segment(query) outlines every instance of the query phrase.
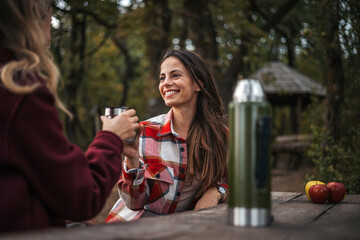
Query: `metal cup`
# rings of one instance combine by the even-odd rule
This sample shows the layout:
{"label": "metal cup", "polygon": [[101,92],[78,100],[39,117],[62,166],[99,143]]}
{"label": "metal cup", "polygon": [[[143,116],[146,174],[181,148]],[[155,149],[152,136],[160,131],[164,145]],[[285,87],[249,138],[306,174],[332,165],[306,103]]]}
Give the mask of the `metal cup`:
{"label": "metal cup", "polygon": [[[113,118],[118,115],[119,115],[123,112],[127,111],[128,109],[127,107],[123,106],[121,107],[105,107],[104,115],[109,118]],[[136,133],[134,137],[131,137],[127,139],[125,139],[125,143],[131,144],[135,142],[135,140],[138,134],[138,129],[135,130]]]}

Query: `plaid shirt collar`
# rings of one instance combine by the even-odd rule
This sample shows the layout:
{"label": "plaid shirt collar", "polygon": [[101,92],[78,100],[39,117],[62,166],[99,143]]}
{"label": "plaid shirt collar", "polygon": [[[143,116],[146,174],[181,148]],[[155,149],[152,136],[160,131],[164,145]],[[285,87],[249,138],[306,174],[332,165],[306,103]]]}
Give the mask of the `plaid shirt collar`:
{"label": "plaid shirt collar", "polygon": [[166,115],[162,123],[161,124],[159,131],[158,136],[161,137],[171,134],[179,138],[182,138],[174,131],[173,126],[173,110],[172,107]]}

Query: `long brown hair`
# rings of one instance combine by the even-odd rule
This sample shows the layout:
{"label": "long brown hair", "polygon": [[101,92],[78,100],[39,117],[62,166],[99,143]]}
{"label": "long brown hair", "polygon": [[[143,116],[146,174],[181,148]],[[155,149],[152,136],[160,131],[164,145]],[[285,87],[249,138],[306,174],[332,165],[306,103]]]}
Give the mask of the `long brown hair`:
{"label": "long brown hair", "polygon": [[16,59],[4,65],[0,70],[0,74],[1,81],[5,88],[12,92],[20,94],[30,93],[39,87],[39,83],[35,83],[27,82],[20,84],[16,81],[16,77],[20,75],[26,82],[26,76],[35,74],[39,76],[45,81],[46,85],[55,98],[55,103],[59,108],[70,116],[72,115],[65,107],[58,97],[57,91],[57,87],[59,79],[59,71],[53,61],[52,55],[47,48],[47,40],[43,29],[43,25],[46,17],[50,17],[49,13],[52,6],[52,0],[0,0],[0,44],[14,54]]}
{"label": "long brown hair", "polygon": [[175,57],[181,61],[188,71],[192,79],[201,90],[198,96],[195,116],[190,127],[187,139],[188,159],[187,174],[197,177],[195,173],[199,173],[201,183],[203,188],[207,188],[216,185],[217,182],[221,182],[226,170],[227,162],[228,135],[227,122],[225,117],[221,98],[218,92],[214,78],[206,61],[199,55],[193,52],[185,50],[178,50],[170,49],[165,52],[161,63],[169,57]]}

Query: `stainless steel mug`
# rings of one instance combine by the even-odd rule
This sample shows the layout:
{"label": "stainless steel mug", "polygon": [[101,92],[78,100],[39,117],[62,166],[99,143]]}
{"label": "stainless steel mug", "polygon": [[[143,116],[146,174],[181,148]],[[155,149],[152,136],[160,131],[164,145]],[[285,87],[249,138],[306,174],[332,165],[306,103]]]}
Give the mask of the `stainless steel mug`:
{"label": "stainless steel mug", "polygon": [[[128,110],[128,108],[123,106],[124,107],[105,107],[104,115],[109,118],[112,118],[116,116],[121,114],[123,112]],[[134,130],[136,131],[136,135],[133,137],[126,139],[125,142],[130,144],[134,143],[138,133],[138,130]]]}
{"label": "stainless steel mug", "polygon": [[271,105],[266,101],[265,96],[259,81],[245,79],[238,82],[233,95],[233,100],[229,105],[230,148],[229,157],[229,202],[228,223],[235,226],[248,227],[258,227],[270,225],[271,220],[271,188],[270,183],[271,179],[270,162],[271,120]]}

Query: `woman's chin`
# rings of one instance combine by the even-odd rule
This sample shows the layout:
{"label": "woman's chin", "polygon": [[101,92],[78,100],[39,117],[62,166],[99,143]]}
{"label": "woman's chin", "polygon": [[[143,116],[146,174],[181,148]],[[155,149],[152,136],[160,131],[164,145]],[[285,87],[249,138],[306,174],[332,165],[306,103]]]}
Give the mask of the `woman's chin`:
{"label": "woman's chin", "polygon": [[174,102],[170,100],[171,101],[166,101],[164,102],[166,106],[171,107],[173,107],[174,103]]}

